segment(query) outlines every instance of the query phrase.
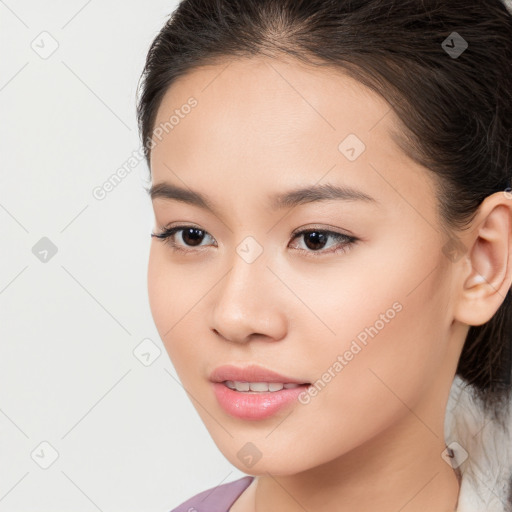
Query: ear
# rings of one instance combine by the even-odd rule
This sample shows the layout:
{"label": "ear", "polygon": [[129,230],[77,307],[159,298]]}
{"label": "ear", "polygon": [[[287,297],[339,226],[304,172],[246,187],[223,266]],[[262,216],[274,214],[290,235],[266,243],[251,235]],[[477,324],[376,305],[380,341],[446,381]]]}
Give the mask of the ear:
{"label": "ear", "polygon": [[488,196],[481,204],[476,215],[469,228],[465,231],[461,241],[467,249],[461,261],[459,296],[454,312],[455,319],[471,326],[481,325],[489,321],[494,315],[504,300],[512,284],[512,193],[500,191]]}

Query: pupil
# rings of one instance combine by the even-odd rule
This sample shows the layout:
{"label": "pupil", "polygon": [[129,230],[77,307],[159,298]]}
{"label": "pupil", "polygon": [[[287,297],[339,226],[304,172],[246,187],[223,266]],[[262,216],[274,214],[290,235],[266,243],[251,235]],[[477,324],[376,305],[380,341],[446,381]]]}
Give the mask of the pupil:
{"label": "pupil", "polygon": [[[305,235],[306,239],[306,245],[311,249],[320,249],[323,247],[317,247],[318,243],[322,246],[326,243],[326,238],[325,234],[316,232],[311,232]],[[312,240],[313,242],[313,246],[312,248],[308,242],[309,241]]]}
{"label": "pupil", "polygon": [[[195,228],[190,228],[188,229],[183,231],[182,237],[187,244],[190,245],[199,245],[201,241],[201,239],[204,235],[202,230]],[[192,241],[192,243],[188,243],[190,242],[184,238],[186,237],[190,237]],[[197,233],[201,233],[198,236]]]}

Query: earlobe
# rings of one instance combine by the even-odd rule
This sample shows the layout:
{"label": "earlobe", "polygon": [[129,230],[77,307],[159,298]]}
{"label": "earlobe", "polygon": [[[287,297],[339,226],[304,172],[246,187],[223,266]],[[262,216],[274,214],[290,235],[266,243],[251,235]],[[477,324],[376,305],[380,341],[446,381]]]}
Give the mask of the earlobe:
{"label": "earlobe", "polygon": [[466,256],[470,269],[461,277],[462,281],[459,298],[455,312],[456,319],[463,323],[473,326],[481,325],[489,321],[494,315],[504,300],[511,286],[512,278],[512,200],[500,191],[487,197],[480,206],[479,212],[473,221],[473,227],[468,229],[463,242],[469,249]]}

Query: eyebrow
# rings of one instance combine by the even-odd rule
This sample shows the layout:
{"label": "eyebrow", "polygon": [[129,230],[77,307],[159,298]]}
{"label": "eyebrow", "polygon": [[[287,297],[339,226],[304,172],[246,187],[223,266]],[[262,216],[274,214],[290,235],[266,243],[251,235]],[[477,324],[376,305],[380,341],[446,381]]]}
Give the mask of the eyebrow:
{"label": "eyebrow", "polygon": [[[294,207],[300,205],[315,202],[333,200],[360,201],[378,203],[376,199],[355,188],[348,186],[340,186],[332,184],[320,184],[301,188],[297,188],[287,192],[274,194],[270,198],[269,206],[271,210],[275,210]],[[166,182],[162,182],[152,186],[147,191],[153,201],[158,198],[169,200],[174,200],[197,206],[217,214],[216,209],[209,199],[199,192],[177,186]]]}

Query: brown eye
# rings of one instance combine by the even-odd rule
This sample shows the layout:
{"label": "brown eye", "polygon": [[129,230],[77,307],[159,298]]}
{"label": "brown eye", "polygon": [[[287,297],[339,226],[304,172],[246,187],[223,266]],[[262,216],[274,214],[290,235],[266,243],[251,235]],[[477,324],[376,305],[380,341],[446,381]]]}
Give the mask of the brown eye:
{"label": "brown eye", "polygon": [[[356,243],[359,239],[353,236],[327,230],[313,229],[299,231],[293,234],[293,240],[300,238],[304,240],[306,249],[293,247],[308,256],[319,257],[317,256],[336,254],[346,252],[350,246]],[[194,226],[177,226],[170,228],[162,228],[161,234],[151,234],[151,236],[163,240],[173,251],[193,254],[203,250],[194,250],[193,247],[206,247],[210,244],[202,244],[202,241],[207,237],[213,238],[208,232]],[[337,242],[330,249],[324,250],[330,239]],[[181,235],[177,241],[175,235],[181,231]]]}
{"label": "brown eye", "polygon": [[204,237],[204,231],[197,228],[188,228],[183,230],[181,237],[182,239],[187,245],[194,246],[200,245],[201,241]]}
{"label": "brown eye", "polygon": [[303,233],[305,243],[308,248],[312,250],[319,250],[323,248],[327,242],[328,238],[323,232],[314,231]]}
{"label": "brown eye", "polygon": [[[358,241],[359,239],[355,237],[331,231],[315,229],[311,229],[307,230],[304,230],[294,233],[294,240],[298,238],[303,240],[307,249],[297,248],[307,256],[312,256],[314,257],[331,254],[335,254],[347,251],[349,247]],[[334,249],[323,250],[328,242],[330,238],[339,243],[334,244]]]}
{"label": "brown eye", "polygon": [[[151,236],[162,240],[171,247],[174,251],[193,252],[185,247],[202,247],[201,244],[207,232],[199,228],[192,226],[176,226],[171,228],[163,228],[160,234],[151,234]],[[180,239],[182,243],[178,243],[175,239],[175,235],[180,232],[182,232]]]}

